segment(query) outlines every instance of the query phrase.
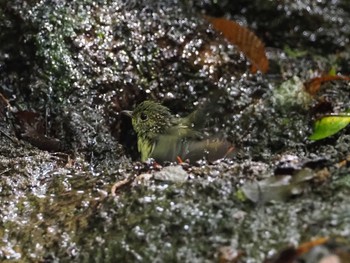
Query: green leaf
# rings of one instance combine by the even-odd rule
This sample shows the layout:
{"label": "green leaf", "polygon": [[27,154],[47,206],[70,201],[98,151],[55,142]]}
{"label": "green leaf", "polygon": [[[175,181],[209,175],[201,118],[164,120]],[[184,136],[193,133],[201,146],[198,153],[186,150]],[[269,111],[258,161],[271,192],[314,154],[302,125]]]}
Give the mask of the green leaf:
{"label": "green leaf", "polygon": [[315,122],[313,134],[308,138],[311,140],[318,140],[326,138],[334,134],[335,134],[347,126],[350,122],[350,114],[348,113],[344,113],[340,114],[332,115],[325,116],[319,119]]}
{"label": "green leaf", "polygon": [[294,58],[302,57],[307,55],[309,53],[305,50],[303,50],[293,49],[287,45],[284,45],[284,48],[283,48],[285,52],[286,52],[289,57]]}
{"label": "green leaf", "polygon": [[337,71],[335,66],[333,65],[329,72],[327,73],[332,76],[336,76],[337,75]]}
{"label": "green leaf", "polygon": [[238,189],[238,190],[235,194],[236,197],[239,201],[244,202],[248,199],[247,198],[243,190],[242,189]]}

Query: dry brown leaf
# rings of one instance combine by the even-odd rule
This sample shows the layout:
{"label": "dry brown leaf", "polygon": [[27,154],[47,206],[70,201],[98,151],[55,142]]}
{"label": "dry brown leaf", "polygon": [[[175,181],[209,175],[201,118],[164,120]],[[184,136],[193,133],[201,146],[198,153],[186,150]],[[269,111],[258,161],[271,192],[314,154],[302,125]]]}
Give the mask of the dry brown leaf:
{"label": "dry brown leaf", "polygon": [[63,145],[62,145],[61,141],[57,139],[52,137],[46,136],[46,130],[44,122],[39,113],[28,111],[19,111],[14,114],[17,123],[16,128],[17,132],[17,136],[25,140],[42,150],[44,150],[56,152],[62,150]]}
{"label": "dry brown leaf", "polygon": [[321,237],[308,242],[303,243],[296,249],[299,256],[303,254],[307,253],[313,248],[316,246],[322,245],[328,241],[330,239],[327,237]]}
{"label": "dry brown leaf", "polygon": [[269,67],[269,63],[266,54],[264,43],[251,31],[247,28],[233,21],[222,18],[216,18],[208,16],[204,16],[213,26],[216,30],[220,31],[224,35],[226,39],[238,47],[244,54],[249,60],[252,64],[252,72],[255,73],[258,69],[263,73],[267,72]]}
{"label": "dry brown leaf", "polygon": [[298,258],[304,254],[308,253],[311,249],[312,250],[314,247],[319,246],[324,244],[330,239],[326,237],[321,237],[308,242],[303,243],[298,247],[296,248],[292,246],[286,247],[288,248],[283,249],[277,254],[271,258],[264,261],[264,263],[293,263],[297,262]]}
{"label": "dry brown leaf", "polygon": [[339,75],[324,75],[324,76],[312,78],[312,79],[304,83],[305,87],[305,88],[308,93],[312,95],[315,95],[319,90],[321,85],[326,82],[330,81],[339,80],[343,80],[350,81],[350,77]]}

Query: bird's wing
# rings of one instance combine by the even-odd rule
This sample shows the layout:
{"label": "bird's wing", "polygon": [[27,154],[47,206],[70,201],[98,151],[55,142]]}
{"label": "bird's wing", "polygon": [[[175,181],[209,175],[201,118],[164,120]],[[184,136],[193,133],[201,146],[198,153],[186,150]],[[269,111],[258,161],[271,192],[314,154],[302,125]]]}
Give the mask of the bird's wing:
{"label": "bird's wing", "polygon": [[165,161],[169,161],[173,162],[177,161],[178,156],[182,160],[189,160],[191,163],[204,158],[211,162],[221,158],[233,156],[232,155],[233,148],[231,143],[225,140],[216,138],[211,138],[202,140],[198,140],[189,138],[180,138],[175,136],[169,135],[160,135],[155,142],[153,150],[150,157],[154,158],[156,161],[161,163]]}
{"label": "bird's wing", "polygon": [[203,158],[211,162],[223,158],[228,157],[232,157],[234,148],[231,143],[226,140],[217,138],[209,138],[204,140],[196,141],[192,140],[185,144],[182,150],[183,153],[182,160],[187,160],[187,158],[190,162],[194,162]]}
{"label": "bird's wing", "polygon": [[189,125],[179,122],[179,123],[167,129],[166,134],[168,135],[177,137],[179,139],[189,138],[194,139],[202,139],[201,132],[195,129]]}

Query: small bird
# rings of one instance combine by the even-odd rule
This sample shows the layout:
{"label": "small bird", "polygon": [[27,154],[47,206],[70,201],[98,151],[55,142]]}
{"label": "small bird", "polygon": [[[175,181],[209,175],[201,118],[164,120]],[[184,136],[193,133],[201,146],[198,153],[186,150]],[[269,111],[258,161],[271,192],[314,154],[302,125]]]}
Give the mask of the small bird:
{"label": "small bird", "polygon": [[171,114],[170,110],[166,107],[156,102],[147,100],[138,105],[133,111],[121,111],[132,118],[132,125],[137,135],[138,141],[138,150],[141,155],[141,161],[145,161],[149,158],[153,158],[156,162],[161,163],[168,161],[172,162],[179,161],[188,161],[192,163],[204,158],[211,162],[228,156],[233,150],[232,144],[225,140],[217,138],[205,138],[200,130],[204,128],[210,106],[205,106],[200,108],[183,118],[177,117]]}

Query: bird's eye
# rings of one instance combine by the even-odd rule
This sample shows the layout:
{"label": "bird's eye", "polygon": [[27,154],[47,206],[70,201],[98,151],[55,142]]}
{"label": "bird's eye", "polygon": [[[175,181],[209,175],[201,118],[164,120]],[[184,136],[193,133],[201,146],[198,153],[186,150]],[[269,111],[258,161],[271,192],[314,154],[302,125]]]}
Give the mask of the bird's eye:
{"label": "bird's eye", "polygon": [[147,114],[146,114],[142,112],[140,115],[140,119],[143,121],[147,120],[148,117]]}

